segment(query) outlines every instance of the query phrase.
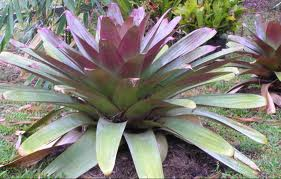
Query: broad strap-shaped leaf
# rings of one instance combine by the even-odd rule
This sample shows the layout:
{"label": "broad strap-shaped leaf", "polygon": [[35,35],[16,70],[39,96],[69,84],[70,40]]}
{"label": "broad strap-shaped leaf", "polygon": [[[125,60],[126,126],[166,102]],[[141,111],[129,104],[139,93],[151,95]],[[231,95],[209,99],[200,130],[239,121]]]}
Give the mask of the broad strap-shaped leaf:
{"label": "broad strap-shaped leaf", "polygon": [[229,108],[244,109],[257,108],[262,107],[266,105],[266,100],[262,96],[251,94],[221,94],[223,95],[217,94],[206,95],[189,97],[186,99],[189,99],[193,101],[198,105],[213,106],[218,107]]}
{"label": "broad strap-shaped leaf", "polygon": [[123,17],[120,10],[118,5],[115,3],[110,3],[108,6],[107,16],[110,17],[111,20],[115,22],[114,23],[121,25],[124,23]]}
{"label": "broad strap-shaped leaf", "polygon": [[164,102],[168,102],[167,103],[179,106],[185,107],[190,109],[194,109],[196,108],[196,104],[193,100],[187,99],[181,99],[173,98],[175,99],[170,99],[164,100]]}
{"label": "broad strap-shaped leaf", "polygon": [[34,123],[26,130],[25,129],[24,136],[28,137],[26,136],[28,136],[32,133],[37,129],[42,126],[45,125],[52,120],[55,119],[56,116],[64,110],[64,108],[59,108],[61,109],[57,109],[50,112],[45,116],[40,119]]}
{"label": "broad strap-shaped leaf", "polygon": [[78,64],[77,64],[76,60],[72,59],[71,56],[67,55],[63,53],[63,50],[65,50],[66,43],[58,38],[53,32],[46,28],[41,28],[43,29],[39,29],[38,32],[39,33],[41,38],[44,43],[43,44],[45,51],[46,49],[47,54],[61,62],[65,64],[78,71],[83,72],[83,71],[82,67]]}
{"label": "broad strap-shaped leaf", "polygon": [[164,45],[158,53],[155,58],[153,62],[153,63],[161,57],[169,48],[169,46],[168,45]]}
{"label": "broad strap-shaped leaf", "polygon": [[114,104],[118,106],[119,109],[125,110],[129,107],[134,104],[138,101],[137,92],[138,88],[133,85],[134,82],[133,82],[128,79],[122,79],[124,80],[120,80],[120,81],[117,85],[112,98]]}
{"label": "broad strap-shaped leaf", "polygon": [[163,126],[163,130],[166,130],[173,133],[190,142],[200,148],[205,148],[215,153],[228,156],[233,156],[234,152],[234,148],[226,141],[220,136],[207,129],[202,126],[200,126],[191,121],[186,118],[184,119],[179,118],[181,117],[165,117],[167,118],[163,118],[159,121]]}
{"label": "broad strap-shaped leaf", "polygon": [[236,93],[241,89],[251,84],[259,84],[264,81],[259,80],[261,79],[252,78],[252,79],[244,81],[241,82],[235,85],[225,93],[229,94],[234,94]]}
{"label": "broad strap-shaped leaf", "polygon": [[139,8],[132,9],[130,16],[131,17],[133,17],[133,23],[136,25],[140,25],[143,21],[145,17],[145,11],[144,7],[137,7]]}
{"label": "broad strap-shaped leaf", "polygon": [[96,43],[95,39],[87,30],[79,20],[78,18],[73,15],[70,11],[65,11],[65,15],[67,20],[67,23],[74,39],[76,44],[79,49],[79,50],[83,55],[84,56],[88,58],[88,60],[93,60],[96,65],[100,64],[100,62],[98,58],[99,47],[97,41]]}
{"label": "broad strap-shaped leaf", "polygon": [[14,54],[9,52],[2,52],[0,55],[0,61],[11,64],[28,71],[46,79],[57,82],[61,82],[57,79],[53,77],[57,76],[55,77],[60,77],[63,79],[67,79],[67,77],[54,69],[44,64],[40,63],[37,61],[26,58],[19,55]]}
{"label": "broad strap-shaped leaf", "polygon": [[265,41],[266,39],[266,35],[267,23],[266,23],[264,18],[259,14],[257,14],[256,17],[255,23],[256,33],[257,35],[260,39]]}
{"label": "broad strap-shaped leaf", "polygon": [[158,144],[158,148],[160,153],[162,163],[163,161],[164,163],[164,159],[165,160],[168,153],[168,143],[165,135],[161,134],[162,133],[157,133],[156,135],[155,133],[157,144]]}
{"label": "broad strap-shaped leaf", "polygon": [[162,22],[159,28],[157,33],[153,39],[152,43],[150,45],[149,49],[150,49],[154,46],[158,44],[163,40],[167,38],[172,35],[175,28],[178,24],[180,22],[181,18],[180,16],[178,16],[174,17],[169,23],[167,19],[167,23],[165,23],[165,18]]}
{"label": "broad strap-shaped leaf", "polygon": [[20,90],[13,90],[7,91],[3,93],[3,98],[7,100],[15,101],[20,102],[39,102],[46,103],[69,104],[73,104],[77,103],[73,98],[67,95],[62,94],[47,90],[41,89],[24,89]]}
{"label": "broad strap-shaped leaf", "polygon": [[240,73],[237,67],[233,67],[229,66],[231,67],[225,66],[224,67],[220,67],[215,69],[209,72],[231,72],[235,74],[236,75],[240,74]]}
{"label": "broad strap-shaped leaf", "polygon": [[146,34],[142,41],[141,46],[141,52],[144,53],[148,51],[150,46],[153,41],[163,20],[166,16],[170,10],[167,11],[161,16],[157,22]]}
{"label": "broad strap-shaped leaf", "polygon": [[259,167],[250,159],[242,153],[240,152],[236,149],[235,150],[234,159],[238,160],[242,162],[247,165],[253,169],[257,171],[260,171]]}
{"label": "broad strap-shaped leaf", "polygon": [[101,69],[97,69],[93,70],[86,70],[85,72],[87,75],[87,81],[91,82],[91,84],[95,85],[95,87],[99,92],[108,97],[112,97],[113,94],[116,88],[117,83],[118,85],[119,78],[117,78],[106,71]]}
{"label": "broad strap-shaped leaf", "polygon": [[142,100],[140,101],[139,101],[133,105],[126,111],[125,116],[130,119],[140,119],[142,118],[150,112],[155,106],[155,105],[154,101],[150,100]]}
{"label": "broad strap-shaped leaf", "polygon": [[0,94],[3,95],[1,94],[7,91],[14,90],[16,90],[29,89],[33,89],[32,87],[19,85],[13,84],[0,83]]}
{"label": "broad strap-shaped leaf", "polygon": [[125,133],[124,135],[130,150],[137,172],[139,178],[164,178],[163,170],[162,165],[160,153],[158,148],[156,139],[154,134],[151,129],[147,131],[142,133],[135,134],[129,133]]}
{"label": "broad strap-shaped leaf", "polygon": [[57,178],[63,176],[69,178],[76,178],[78,177],[89,170],[93,167],[97,165],[96,152],[96,132],[95,128],[91,127],[87,129],[87,130],[79,140],[68,148],[53,161],[41,172],[49,176],[54,174]]}
{"label": "broad strap-shaped leaf", "polygon": [[243,51],[243,47],[232,47],[230,48],[222,49],[222,50],[207,56],[200,59],[191,63],[191,67],[195,69],[198,69],[207,64],[209,64],[215,60],[226,55],[232,54],[232,53],[241,51],[242,49]]}
{"label": "broad strap-shaped leaf", "polygon": [[[203,56],[207,55],[207,54],[212,52],[218,48],[213,46],[207,45],[199,47],[192,51],[180,57],[179,57],[173,61],[161,68],[159,72],[157,74],[161,74],[177,69],[186,68],[186,66],[192,62],[198,59]],[[191,69],[191,66],[190,67]]]}
{"label": "broad strap-shaped leaf", "polygon": [[116,48],[118,47],[121,40],[121,37],[120,37],[116,27],[114,23],[110,17],[102,17],[101,22],[100,37],[100,41],[102,40],[106,40],[111,42],[112,46],[114,46]]}
{"label": "broad strap-shaped leaf", "polygon": [[136,54],[140,53],[140,47],[141,37],[140,32],[137,26],[134,26],[128,30],[122,39],[118,47],[118,52],[120,53],[124,60],[126,62],[136,55]]}
{"label": "broad strap-shaped leaf", "polygon": [[121,54],[118,53],[118,50],[111,41],[106,39],[102,39],[99,43],[99,51],[100,49],[99,57],[101,60],[99,64],[100,65],[105,68],[108,72],[112,73],[113,72],[117,72],[119,66],[120,67],[124,62],[124,61],[121,55]]}
{"label": "broad strap-shaped leaf", "polygon": [[280,34],[281,30],[281,26],[279,22],[269,21],[271,22],[268,22],[266,30],[266,42],[272,47],[276,50],[280,47],[281,43],[281,36]]}
{"label": "broad strap-shaped leaf", "polygon": [[[65,13],[67,21],[69,28],[73,35],[76,43],[77,43],[77,39],[75,37],[77,36],[84,40],[97,52],[98,52],[98,46],[97,42],[96,42],[94,37],[88,32],[84,25],[82,25],[82,24],[77,17],[76,17],[69,11],[65,11]],[[79,49],[81,50],[79,44],[77,44]]]}
{"label": "broad strap-shaped leaf", "polygon": [[204,84],[211,83],[215,81],[219,81],[224,80],[230,75],[230,77],[234,77],[235,76],[233,73],[225,72],[204,73],[196,73],[190,72],[192,73],[187,73],[179,77],[174,80],[168,79],[167,81],[165,80],[161,83],[159,84],[163,87],[157,90],[151,97],[153,99],[157,99],[170,98],[187,90]]}
{"label": "broad strap-shaped leaf", "polygon": [[127,122],[119,123],[112,123],[101,117],[98,122],[97,126],[96,139],[96,151],[98,164],[103,173],[107,176],[108,176],[112,173],[115,163],[117,153],[122,136]]}
{"label": "broad strap-shaped leaf", "polygon": [[22,52],[27,53],[24,55],[28,55],[43,63],[60,72],[66,75],[72,75],[70,76],[71,78],[76,77],[81,77],[82,73],[74,69],[70,66],[69,65],[57,60],[58,59],[52,58],[52,57],[37,50],[36,50],[26,47],[26,45],[19,42],[11,39],[10,42],[11,44],[17,48],[19,48]]}
{"label": "broad strap-shaped leaf", "polygon": [[[52,55],[57,58],[56,59],[60,61],[66,65],[71,67],[83,73],[84,68],[92,69],[96,67],[92,60],[89,60],[83,56],[77,51],[72,48],[65,42],[61,39],[56,36],[53,32],[46,28],[43,28],[38,30],[41,37],[44,43],[45,50],[52,50],[50,55]],[[49,44],[46,46],[45,42]]]}
{"label": "broad strap-shaped leaf", "polygon": [[246,38],[234,35],[230,35],[229,34],[228,39],[232,41],[240,44],[252,50],[256,53],[260,54],[264,53],[262,49],[254,42]]}
{"label": "broad strap-shaped leaf", "polygon": [[138,54],[130,59],[121,66],[118,71],[119,71],[118,73],[124,78],[139,78],[143,65],[145,59],[145,55],[143,54]]}
{"label": "broad strap-shaped leaf", "polygon": [[72,113],[67,115],[56,121],[55,121],[44,127],[32,135],[23,142],[19,149],[20,154],[23,155],[27,155],[36,151],[55,140],[61,136],[75,128],[80,127],[78,126],[93,124],[93,120],[81,113]]}
{"label": "broad strap-shaped leaf", "polygon": [[161,68],[175,59],[181,56],[190,52],[200,46],[207,41],[213,37],[216,33],[216,31],[209,28],[203,28],[196,30],[191,33],[183,38],[175,44],[168,49],[161,57],[147,69],[142,74],[144,78],[148,78],[149,77]]}
{"label": "broad strap-shaped leaf", "polygon": [[242,174],[247,177],[252,178],[257,178],[259,174],[259,172],[253,169],[249,166],[242,162],[232,157],[218,154],[205,149],[201,149],[203,150],[207,153],[213,157],[231,168],[236,171]]}
{"label": "broad strap-shaped leaf", "polygon": [[186,108],[180,108],[176,109],[173,109],[167,112],[166,115],[169,116],[178,116],[191,115],[195,115],[205,117],[216,121],[226,125],[230,127],[247,136],[253,140],[260,143],[265,144],[267,143],[267,140],[265,136],[259,132],[251,128],[240,123],[225,117],[212,112],[207,111],[200,109],[196,108],[198,109],[191,110]]}
{"label": "broad strap-shaped leaf", "polygon": [[209,84],[220,81],[228,81],[234,78],[235,76],[235,74],[233,73],[221,73],[221,75],[217,75],[215,74],[209,73],[209,77],[212,77],[213,74],[214,76],[215,77],[204,80],[200,80],[204,82],[197,83],[190,85],[186,85],[186,87],[181,89],[175,93],[171,96],[169,97],[172,97],[184,92],[191,89],[201,86],[208,84]]}

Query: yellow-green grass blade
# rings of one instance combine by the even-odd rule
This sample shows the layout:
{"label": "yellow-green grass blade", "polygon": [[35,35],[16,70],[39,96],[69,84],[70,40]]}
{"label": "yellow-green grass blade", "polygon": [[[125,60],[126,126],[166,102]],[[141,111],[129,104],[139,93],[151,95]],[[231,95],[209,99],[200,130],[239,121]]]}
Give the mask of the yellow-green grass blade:
{"label": "yellow-green grass blade", "polygon": [[219,154],[229,156],[233,156],[234,152],[234,148],[226,141],[220,136],[207,129],[202,126],[198,125],[191,120],[178,118],[174,117],[169,117],[167,118],[162,118],[159,122],[163,124],[163,129],[171,132],[190,142],[200,148],[206,148],[211,151]]}
{"label": "yellow-green grass blade", "polygon": [[196,108],[196,104],[193,100],[187,99],[169,99],[167,100],[163,100],[166,102],[170,104],[171,104],[184,107],[192,109],[195,109]]}
{"label": "yellow-green grass blade", "polygon": [[143,133],[134,134],[126,133],[124,135],[130,150],[137,172],[139,178],[164,178],[163,170],[162,165],[160,153],[158,148],[156,139],[154,133],[150,130],[147,131]]}
{"label": "yellow-green grass blade", "polygon": [[119,123],[113,123],[108,121],[103,118],[100,118],[97,125],[96,142],[96,148],[97,158],[98,164],[103,173],[107,176],[111,174],[113,170],[115,163],[117,153],[122,136],[127,122]]}
{"label": "yellow-green grass blade", "polygon": [[243,134],[247,136],[253,140],[259,143],[265,144],[267,143],[267,139],[266,136],[265,136],[256,130],[252,128],[247,126],[228,118],[217,114],[212,112],[207,111],[200,109],[196,108],[198,109],[191,110],[186,108],[176,108],[178,109],[173,109],[169,111],[164,115],[169,116],[175,116],[194,115],[199,116],[214,120],[230,127]]}
{"label": "yellow-green grass blade", "polygon": [[32,135],[23,142],[19,149],[19,152],[23,155],[27,155],[36,151],[53,141],[60,137],[61,136],[75,128],[80,127],[78,126],[93,124],[93,120],[86,116],[80,113],[72,113],[68,115],[67,115],[56,121],[55,121],[44,127]]}
{"label": "yellow-green grass blade", "polygon": [[53,174],[57,177],[63,176],[67,178],[76,178],[78,177],[89,170],[93,167],[97,165],[96,154],[96,132],[95,128],[91,127],[90,127],[77,142],[72,145],[68,148],[60,155],[45,168],[42,173],[47,175],[48,176],[53,175]]}
{"label": "yellow-green grass blade", "polygon": [[246,109],[254,108],[258,108],[266,105],[266,100],[261,96],[253,94],[225,94],[219,95],[215,94],[207,95],[189,97],[186,99],[189,99],[193,101],[198,105],[212,106],[226,108]]}

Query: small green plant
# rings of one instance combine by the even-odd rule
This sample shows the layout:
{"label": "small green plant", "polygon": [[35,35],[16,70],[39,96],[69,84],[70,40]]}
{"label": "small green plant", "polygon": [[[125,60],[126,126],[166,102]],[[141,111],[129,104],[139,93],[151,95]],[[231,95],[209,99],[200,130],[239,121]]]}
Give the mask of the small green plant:
{"label": "small green plant", "polygon": [[208,27],[216,29],[219,33],[223,33],[229,31],[233,31],[237,30],[238,24],[239,26],[238,20],[241,16],[243,12],[243,9],[241,4],[242,0],[187,0],[181,5],[180,5],[173,11],[175,15],[179,15],[183,17],[182,18],[181,24],[186,26],[189,31],[202,27]]}
{"label": "small green plant", "polygon": [[237,171],[249,177],[256,177],[259,173],[259,168],[248,158],[237,150],[219,135],[203,126],[201,119],[211,120],[225,125],[247,136],[258,143],[266,143],[267,139],[259,132],[249,127],[230,119],[208,111],[205,107],[210,106],[226,108],[255,108],[265,105],[265,99],[261,96],[250,94],[237,94],[231,95],[225,94],[189,96],[184,98],[177,95],[194,88],[217,81],[234,77],[236,68],[223,67],[229,62],[217,59],[242,49],[239,47],[230,48],[215,52],[218,48],[208,45],[202,45],[217,34],[215,30],[208,28],[202,28],[194,31],[186,36],[170,47],[164,45],[170,40],[175,28],[180,21],[180,17],[176,17],[169,22],[165,13],[152,28],[146,31],[148,17],[143,8],[134,9],[128,18],[124,20],[118,6],[114,4],[110,4],[106,15],[99,18],[95,38],[90,34],[78,19],[69,11],[65,12],[68,25],[79,51],[72,48],[47,28],[42,28],[38,30],[43,42],[45,52],[31,49],[15,41],[11,43],[33,58],[29,58],[8,52],[1,52],[0,57],[1,61],[15,65],[52,82],[56,84],[54,91],[33,88],[2,85],[3,99],[12,101],[52,103],[73,109],[63,115],[59,115],[65,108],[54,110],[34,124],[24,134],[25,138],[18,151],[21,157],[3,167],[25,166],[41,160],[54,151],[66,146],[71,145],[45,168],[42,173],[48,176],[64,176],[68,178],[78,177],[97,165],[106,176],[110,175],[113,170],[119,146],[127,144],[131,153],[137,173],[140,178],[164,178],[162,163],[167,155],[168,147],[165,134],[168,133],[197,146],[215,158]]}
{"label": "small green plant", "polygon": [[122,14],[127,15],[129,15],[130,11],[135,7],[139,7],[141,6],[145,8],[145,9],[151,16],[153,18],[159,17],[160,15],[165,13],[167,10],[171,8],[172,9],[176,8],[181,2],[183,0],[114,0],[120,7]]}
{"label": "small green plant", "polygon": [[250,31],[253,37],[249,38],[232,35],[228,37],[229,41],[228,45],[233,46],[242,45],[244,48],[243,52],[245,52],[253,57],[255,61],[248,62],[242,61],[236,61],[234,64],[244,70],[243,74],[253,74],[256,76],[251,79],[247,81],[241,83],[233,87],[233,88],[229,91],[233,93],[246,88],[252,84],[256,84],[261,85],[261,92],[263,96],[267,99],[267,113],[275,113],[276,109],[274,104],[281,106],[280,100],[281,98],[281,82],[280,84],[281,76],[281,24],[277,22],[273,21],[267,22],[258,14],[255,24],[256,28],[256,33]]}

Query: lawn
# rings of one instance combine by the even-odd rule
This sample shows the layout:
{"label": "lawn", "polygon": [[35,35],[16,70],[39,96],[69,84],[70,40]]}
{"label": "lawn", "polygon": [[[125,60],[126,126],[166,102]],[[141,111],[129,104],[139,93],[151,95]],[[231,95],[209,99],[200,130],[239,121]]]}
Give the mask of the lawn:
{"label": "lawn", "polygon": [[[269,141],[267,145],[261,145],[256,143],[234,131],[218,124],[209,122],[205,124],[210,128],[214,129],[238,149],[252,159],[260,168],[262,172],[262,177],[269,178],[281,178],[281,109],[275,115],[266,115],[262,109],[248,110],[241,110],[219,109],[217,108],[212,110],[218,113],[240,121],[240,122],[246,118],[253,118],[255,122],[244,122],[267,136]],[[0,107],[1,112],[0,121],[0,164],[3,164],[16,156],[16,150],[15,148],[18,138],[16,134],[24,130],[34,121],[43,116],[51,109],[56,106],[33,104],[22,104],[1,102]],[[40,172],[48,162],[48,159],[47,159],[29,168],[15,169],[0,170],[0,178],[34,178],[40,175]],[[229,81],[215,83],[195,90],[200,93],[224,93],[233,85],[248,78],[248,76],[241,76]],[[242,175],[238,174],[232,170],[217,162],[217,165],[209,175],[210,176],[214,176],[228,178],[242,178]],[[277,11],[265,10],[261,11],[259,10],[261,14],[268,19],[278,19],[281,14]],[[254,27],[254,13],[248,12],[241,21],[247,24],[252,30]],[[247,35],[247,30],[241,28],[237,33]],[[25,108],[20,107],[25,105]]]}

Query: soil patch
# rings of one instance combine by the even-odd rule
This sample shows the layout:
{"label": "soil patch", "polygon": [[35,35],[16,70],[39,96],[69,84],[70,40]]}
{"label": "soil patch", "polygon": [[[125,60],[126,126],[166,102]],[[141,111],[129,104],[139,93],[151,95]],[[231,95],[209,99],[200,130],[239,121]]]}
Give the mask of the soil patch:
{"label": "soil patch", "polygon": [[280,3],[280,0],[245,0],[244,3],[244,7],[247,8],[252,9],[256,11],[264,11],[272,9],[279,1]]}
{"label": "soil patch", "polygon": [[16,67],[9,64],[3,63],[0,62],[0,83],[5,83],[13,81],[17,79],[20,74],[20,69]]}
{"label": "soil patch", "polygon": [[[188,144],[174,137],[170,136],[168,138],[169,148],[167,157],[163,164],[165,178],[186,178],[203,177],[210,176],[214,175],[214,170],[217,164],[216,160],[211,157],[196,147],[190,144]],[[127,147],[122,147],[118,154],[115,167],[113,172],[110,178],[137,178],[137,174],[132,160],[131,156]],[[91,170],[85,174],[80,177],[82,178],[105,178],[105,177],[100,170],[99,167],[96,167]]]}

